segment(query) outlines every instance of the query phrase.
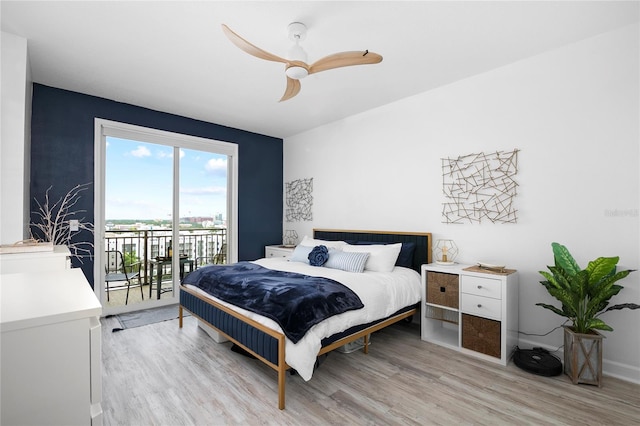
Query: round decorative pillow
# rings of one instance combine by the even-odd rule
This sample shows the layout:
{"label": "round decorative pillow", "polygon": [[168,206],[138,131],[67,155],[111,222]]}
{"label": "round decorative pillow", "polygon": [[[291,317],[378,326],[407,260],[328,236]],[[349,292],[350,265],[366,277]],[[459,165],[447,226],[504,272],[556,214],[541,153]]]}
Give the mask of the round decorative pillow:
{"label": "round decorative pillow", "polygon": [[323,266],[327,261],[329,257],[328,251],[327,247],[323,245],[319,245],[314,247],[311,251],[308,256],[309,264],[313,266]]}

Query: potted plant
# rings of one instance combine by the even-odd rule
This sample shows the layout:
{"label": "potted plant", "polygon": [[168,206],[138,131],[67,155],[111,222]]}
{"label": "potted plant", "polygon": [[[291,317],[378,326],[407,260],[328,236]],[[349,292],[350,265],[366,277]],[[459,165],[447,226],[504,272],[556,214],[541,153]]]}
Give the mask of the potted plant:
{"label": "potted plant", "polygon": [[548,267],[549,271],[539,271],[546,280],[540,282],[551,295],[562,303],[561,309],[549,304],[541,303],[536,304],[567,318],[573,324],[564,327],[564,370],[574,384],[583,383],[601,385],[602,369],[602,335],[596,330],[613,331],[599,316],[604,312],[623,309],[639,309],[640,305],[633,303],[626,303],[609,306],[609,300],[620,292],[623,287],[615,283],[629,275],[633,270],[616,271],[619,257],[601,257],[589,262],[586,270],[580,267],[565,246],[554,242],[552,246],[555,264]]}

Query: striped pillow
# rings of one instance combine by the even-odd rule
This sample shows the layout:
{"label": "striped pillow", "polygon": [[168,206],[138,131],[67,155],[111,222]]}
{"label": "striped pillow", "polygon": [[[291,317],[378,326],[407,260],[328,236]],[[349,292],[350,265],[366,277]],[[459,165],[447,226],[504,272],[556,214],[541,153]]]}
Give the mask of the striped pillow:
{"label": "striped pillow", "polygon": [[323,266],[330,268],[343,270],[349,272],[354,272],[361,273],[364,271],[365,265],[369,256],[369,252],[345,252],[337,250],[329,250],[329,258]]}

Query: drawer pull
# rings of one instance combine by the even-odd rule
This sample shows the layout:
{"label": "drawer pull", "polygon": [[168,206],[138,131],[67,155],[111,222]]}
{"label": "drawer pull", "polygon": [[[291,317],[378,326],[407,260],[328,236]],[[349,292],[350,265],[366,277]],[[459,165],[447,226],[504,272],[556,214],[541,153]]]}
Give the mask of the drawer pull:
{"label": "drawer pull", "polygon": [[483,287],[481,285],[477,285],[477,288],[480,289]]}
{"label": "drawer pull", "polygon": [[446,287],[442,286],[440,288],[440,292],[444,292],[443,293],[446,291]]}
{"label": "drawer pull", "polygon": [[477,304],[477,307],[480,308],[483,306],[481,304]]}

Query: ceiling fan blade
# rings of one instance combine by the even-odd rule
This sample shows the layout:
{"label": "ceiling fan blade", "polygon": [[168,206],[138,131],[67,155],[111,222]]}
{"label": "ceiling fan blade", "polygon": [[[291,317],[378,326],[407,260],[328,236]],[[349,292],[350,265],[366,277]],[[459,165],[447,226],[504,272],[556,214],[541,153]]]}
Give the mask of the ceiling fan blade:
{"label": "ceiling fan blade", "polygon": [[280,100],[280,102],[287,100],[297,95],[301,89],[301,85],[299,80],[290,78],[291,77],[287,77],[287,88],[286,86],[285,92]]}
{"label": "ceiling fan blade", "polygon": [[285,59],[261,49],[247,41],[237,34],[224,24],[222,24],[223,31],[229,40],[239,48],[249,54],[258,58],[271,61],[285,63],[289,62]]}
{"label": "ceiling fan blade", "polygon": [[357,65],[372,64],[378,63],[382,61],[382,55],[367,51],[351,51],[335,53],[322,58],[312,64],[309,69],[309,74],[317,73],[319,72],[342,67]]}

